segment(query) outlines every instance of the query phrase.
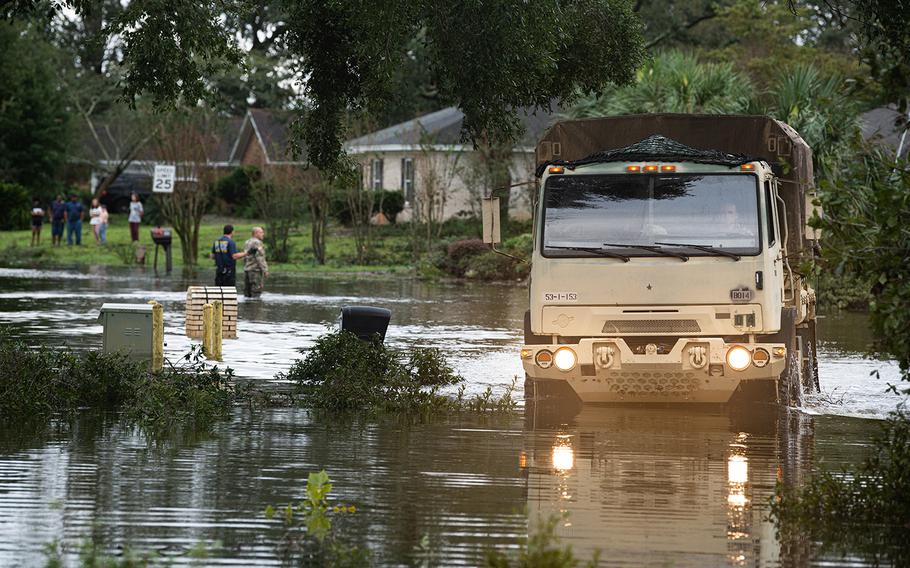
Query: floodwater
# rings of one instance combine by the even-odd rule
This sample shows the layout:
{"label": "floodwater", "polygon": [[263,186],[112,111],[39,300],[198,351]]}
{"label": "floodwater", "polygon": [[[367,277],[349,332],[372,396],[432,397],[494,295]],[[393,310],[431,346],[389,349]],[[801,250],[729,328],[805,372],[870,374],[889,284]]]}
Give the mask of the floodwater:
{"label": "floodwater", "polygon": [[[894,363],[867,360],[860,354],[870,340],[862,315],[830,315],[820,323],[819,367],[822,390],[800,411],[758,407],[533,407],[514,417],[485,418],[465,416],[409,426],[393,420],[343,422],[297,409],[237,410],[231,420],[218,424],[210,435],[153,445],[112,418],[87,417],[38,438],[0,431],[0,566],[42,565],[45,545],[58,541],[69,563],[77,563],[80,543],[91,538],[113,555],[124,547],[157,553],[166,563],[192,563],[191,549],[207,549],[203,564],[272,565],[282,563],[281,524],[265,519],[263,509],[301,499],[309,471],[328,470],[338,502],[357,505],[357,513],[346,520],[342,532],[370,548],[377,565],[478,565],[487,548],[514,548],[543,519],[558,515],[557,533],[583,558],[599,549],[602,566],[754,566],[865,565],[866,558],[821,551],[810,542],[780,542],[766,514],[776,480],[797,484],[818,469],[836,469],[862,460],[879,422],[900,400],[884,390],[899,377]],[[276,276],[261,301],[241,301],[239,339],[225,342],[225,363],[247,378],[269,378],[283,370],[335,320],[342,305],[377,305],[393,310],[390,343],[441,347],[468,383],[468,392],[503,391],[522,370],[516,354],[528,292],[516,286],[438,284],[350,275],[334,279]],[[96,320],[101,303],[160,301],[165,305],[167,356],[177,359],[190,345],[182,333],[186,281],[153,278],[144,272],[107,269],[89,273],[0,268],[0,321],[30,340],[64,341],[78,349],[100,347],[100,327]]]}

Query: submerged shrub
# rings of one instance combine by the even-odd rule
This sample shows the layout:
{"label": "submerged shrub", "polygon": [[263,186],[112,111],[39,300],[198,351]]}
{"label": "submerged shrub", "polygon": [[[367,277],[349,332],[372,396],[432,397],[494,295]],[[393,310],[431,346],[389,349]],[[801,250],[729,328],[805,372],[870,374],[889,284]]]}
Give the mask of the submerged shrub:
{"label": "submerged shrub", "polygon": [[350,332],[338,331],[321,336],[303,360],[297,360],[284,377],[296,383],[303,402],[309,407],[332,410],[415,410],[450,405],[450,400],[438,392],[441,388],[457,384],[464,381],[449,365],[441,351],[430,348],[415,348],[407,352],[376,342],[363,342]]}
{"label": "submerged shrub", "polygon": [[906,565],[910,560],[910,551],[906,547],[906,537],[910,524],[910,416],[902,411],[895,413],[885,422],[881,433],[873,441],[873,454],[852,473],[844,472],[837,474],[825,472],[814,475],[803,488],[789,488],[778,485],[776,499],[771,508],[771,515],[783,536],[805,535],[829,548],[846,551],[859,551],[878,559],[888,559],[896,565]]}
{"label": "submerged shrub", "polygon": [[121,410],[128,419],[142,426],[157,430],[192,421],[197,424],[207,423],[226,414],[232,406],[236,395],[231,385],[232,371],[206,366],[199,350],[189,353],[178,366],[170,364],[161,372],[151,373],[146,363],[131,360],[120,354],[105,354],[93,351],[76,353],[66,347],[31,346],[21,339],[12,338],[7,330],[0,328],[0,421],[16,421],[25,418],[46,418],[56,415],[66,415],[85,408],[103,410]]}

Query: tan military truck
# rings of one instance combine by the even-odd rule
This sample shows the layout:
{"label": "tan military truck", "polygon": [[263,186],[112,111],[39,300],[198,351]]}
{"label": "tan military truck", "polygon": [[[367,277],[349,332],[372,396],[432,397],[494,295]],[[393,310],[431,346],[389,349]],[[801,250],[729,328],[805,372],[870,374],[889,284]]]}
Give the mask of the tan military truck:
{"label": "tan military truck", "polygon": [[[790,126],[769,117],[654,114],[557,122],[543,137],[536,148],[537,176],[528,312],[525,319],[525,343],[520,354],[531,393],[542,394],[567,384],[583,402],[727,402],[736,392],[747,398],[776,399],[785,405],[799,405],[802,393],[816,385],[815,338],[815,295],[798,266],[815,251],[815,232],[808,226],[814,193],[811,149]],[[484,201],[484,239],[495,248],[500,239],[498,199],[492,196]]]}

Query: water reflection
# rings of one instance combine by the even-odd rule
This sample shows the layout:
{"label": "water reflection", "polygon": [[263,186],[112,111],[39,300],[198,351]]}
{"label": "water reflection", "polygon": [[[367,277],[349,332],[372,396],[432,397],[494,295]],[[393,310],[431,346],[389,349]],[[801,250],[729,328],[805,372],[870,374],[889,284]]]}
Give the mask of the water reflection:
{"label": "water reflection", "polygon": [[764,519],[780,468],[806,469],[813,443],[812,428],[789,428],[789,415],[768,407],[717,409],[694,409],[588,406],[567,411],[528,407],[525,446],[527,457],[529,521],[532,526],[552,515],[568,515],[557,532],[586,556],[599,549],[607,565],[637,564],[687,566],[758,566],[778,563],[780,548],[771,525]]}

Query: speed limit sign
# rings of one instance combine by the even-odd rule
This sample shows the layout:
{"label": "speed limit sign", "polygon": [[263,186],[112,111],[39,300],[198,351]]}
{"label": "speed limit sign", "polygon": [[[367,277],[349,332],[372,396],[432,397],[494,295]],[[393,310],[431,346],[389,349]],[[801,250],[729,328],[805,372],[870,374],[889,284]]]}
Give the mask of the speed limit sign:
{"label": "speed limit sign", "polygon": [[160,193],[173,193],[176,179],[176,167],[173,165],[155,165],[153,179],[153,192]]}

